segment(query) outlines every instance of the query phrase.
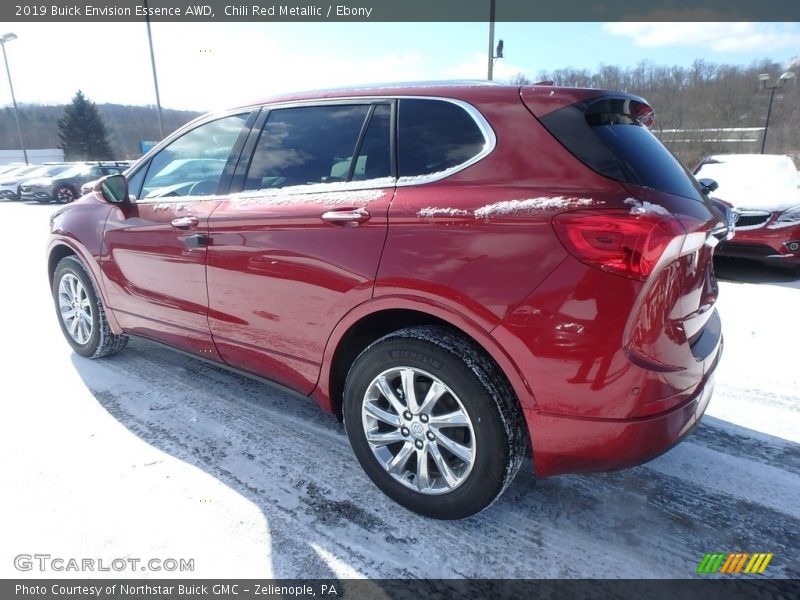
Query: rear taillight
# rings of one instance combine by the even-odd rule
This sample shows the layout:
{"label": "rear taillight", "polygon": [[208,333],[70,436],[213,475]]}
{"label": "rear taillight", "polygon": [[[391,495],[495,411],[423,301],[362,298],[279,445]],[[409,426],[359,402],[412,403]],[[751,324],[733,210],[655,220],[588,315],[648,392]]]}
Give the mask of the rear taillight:
{"label": "rear taillight", "polygon": [[626,210],[611,210],[578,211],[563,213],[554,218],[553,225],[558,237],[571,254],[588,265],[613,273],[644,281],[663,263],[679,256],[683,246],[686,232],[680,223],[671,215],[658,212],[647,212],[636,214]]}

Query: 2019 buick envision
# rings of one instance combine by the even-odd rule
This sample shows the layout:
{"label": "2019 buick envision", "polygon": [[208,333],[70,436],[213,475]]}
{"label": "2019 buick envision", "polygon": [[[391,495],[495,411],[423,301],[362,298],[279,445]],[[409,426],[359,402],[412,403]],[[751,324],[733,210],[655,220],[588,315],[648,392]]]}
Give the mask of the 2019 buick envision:
{"label": "2019 buick envision", "polygon": [[167,138],[125,173],[101,179],[94,191],[53,215],[48,253],[48,273],[61,329],[77,354],[97,358],[121,350],[130,334],[161,342],[204,359],[263,377],[315,400],[322,408],[342,417],[356,457],[377,486],[408,509],[437,518],[463,518],[488,506],[511,481],[529,450],[537,476],[622,468],[648,460],[673,446],[697,424],[709,401],[722,344],[711,251],[729,230],[695,180],[648,130],[654,113],[643,99],[623,93],[590,89],[464,83],[362,88],[291,95],[202,117]]}

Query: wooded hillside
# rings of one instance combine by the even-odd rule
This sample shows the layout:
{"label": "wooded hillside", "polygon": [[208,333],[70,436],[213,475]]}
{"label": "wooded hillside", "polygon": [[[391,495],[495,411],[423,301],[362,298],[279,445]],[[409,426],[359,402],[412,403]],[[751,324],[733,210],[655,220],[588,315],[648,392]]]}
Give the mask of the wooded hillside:
{"label": "wooded hillside", "polygon": [[[768,72],[774,85],[778,76],[786,70],[785,66],[767,60],[747,66],[718,65],[697,59],[690,67],[660,66],[650,62],[643,62],[632,68],[602,66],[595,71],[567,68],[537,74],[537,80],[552,80],[558,85],[602,88],[627,91],[644,97],[655,110],[657,119],[653,130],[687,166],[692,167],[703,156],[716,153],[759,153],[769,104],[770,92],[761,88],[757,75]],[[794,156],[796,165],[800,165],[800,87],[796,78],[775,91],[765,153],[786,153]],[[791,68],[800,78],[800,59]]]}
{"label": "wooded hillside", "polygon": [[[156,140],[160,138],[156,108],[152,106],[133,106],[113,104],[96,104],[97,108],[109,132],[108,138],[114,154],[108,158],[117,160],[138,158],[141,154],[138,140]],[[26,146],[30,148],[54,148],[61,147],[58,135],[58,121],[64,113],[64,105],[20,105],[20,121]],[[19,144],[13,110],[11,106],[0,109],[0,149],[19,149]],[[199,112],[164,109],[163,114],[165,134],[168,134],[200,114]]]}
{"label": "wooded hillside", "polygon": [[[759,73],[769,73],[773,84],[787,66],[765,60],[748,66],[723,65],[697,60],[690,67],[660,66],[650,62],[643,62],[634,67],[601,66],[595,70],[565,68],[538,74],[537,80],[552,80],[558,85],[601,88],[628,91],[643,97],[654,107],[657,116],[654,131],[687,166],[691,167],[703,156],[714,153],[760,152],[770,93],[762,88],[758,79]],[[156,109],[152,107],[98,104],[97,108],[110,133],[109,138],[116,160],[140,157],[139,140],[157,140],[159,136]],[[795,78],[775,92],[766,147],[766,153],[788,153],[800,167],[800,86]],[[59,148],[57,123],[65,106],[22,105],[20,111],[24,137],[28,148]],[[19,148],[12,108],[0,108],[0,149]],[[167,109],[163,113],[165,130],[168,134],[200,113]],[[529,78],[519,75],[512,80],[516,83],[531,83]],[[791,68],[800,76],[800,58]]]}

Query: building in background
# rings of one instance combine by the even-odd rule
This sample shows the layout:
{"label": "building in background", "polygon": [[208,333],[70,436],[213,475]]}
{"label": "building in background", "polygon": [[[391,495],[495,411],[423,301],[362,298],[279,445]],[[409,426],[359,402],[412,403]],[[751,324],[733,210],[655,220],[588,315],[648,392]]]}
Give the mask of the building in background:
{"label": "building in background", "polygon": [[[47,149],[27,149],[28,160],[30,164],[40,164],[48,162],[64,162],[64,150],[57,148],[49,148]],[[22,150],[0,150],[0,165],[5,165],[17,163],[24,165],[25,159]]]}

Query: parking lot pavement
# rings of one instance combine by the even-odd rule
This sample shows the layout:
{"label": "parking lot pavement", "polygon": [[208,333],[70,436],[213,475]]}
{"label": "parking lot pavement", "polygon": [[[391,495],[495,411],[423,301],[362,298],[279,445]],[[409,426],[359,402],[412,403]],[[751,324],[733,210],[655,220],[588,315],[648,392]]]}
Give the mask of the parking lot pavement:
{"label": "parking lot pavement", "polygon": [[[0,489],[4,490],[0,522],[0,577],[367,577],[520,578],[543,577],[689,577],[707,552],[774,552],[764,577],[800,577],[800,371],[797,367],[799,281],[749,267],[721,283],[719,307],[724,322],[725,348],[713,398],[704,422],[685,442],[651,463],[622,472],[535,480],[527,463],[501,499],[478,516],[453,523],[420,518],[393,504],[361,473],[340,424],[312,403],[143,341],[133,341],[123,353],[93,362],[74,355],[60,334],[46,281],[44,251],[49,215],[57,207],[0,201],[1,314]],[[141,570],[79,572],[17,571],[14,556],[36,553],[79,559],[194,559],[194,571]]]}

